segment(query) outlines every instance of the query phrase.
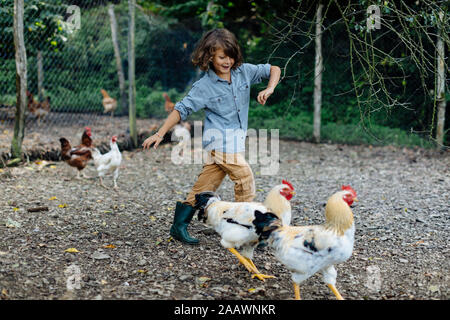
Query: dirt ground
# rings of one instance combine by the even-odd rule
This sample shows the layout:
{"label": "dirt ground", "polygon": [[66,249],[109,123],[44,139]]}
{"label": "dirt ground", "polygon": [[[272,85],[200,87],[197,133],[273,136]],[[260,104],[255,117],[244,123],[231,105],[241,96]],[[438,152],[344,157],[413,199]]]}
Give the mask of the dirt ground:
{"label": "dirt ground", "polygon": [[[0,298],[5,299],[210,299],[280,300],[294,299],[290,274],[274,257],[270,248],[257,249],[254,261],[261,271],[277,276],[264,282],[252,278],[229,252],[220,246],[219,238],[212,229],[195,219],[189,229],[191,234],[201,240],[198,246],[190,246],[171,239],[168,231],[172,222],[175,203],[187,194],[201,169],[201,164],[174,164],[170,161],[172,145],[166,144],[156,150],[123,152],[124,159],[118,182],[119,191],[101,188],[97,179],[72,180],[77,172],[62,161],[45,166],[30,163],[14,168],[2,168],[0,175]],[[278,175],[261,175],[261,164],[252,165],[255,176],[258,201],[262,201],[271,187],[287,178],[298,191],[292,201],[293,225],[319,224],[324,221],[323,210],[327,198],[344,184],[350,184],[357,192],[360,201],[353,208],[356,226],[355,245],[352,257],[348,261],[337,266],[337,287],[345,299],[449,299],[449,269],[450,153],[384,147],[352,146],[280,141],[280,159]],[[59,147],[58,139],[63,133],[70,139],[79,139],[83,128],[43,128],[33,131],[43,144]],[[336,299],[323,282],[320,275],[316,275],[301,284],[302,299]],[[119,130],[126,131],[127,124],[115,119],[101,131],[92,125],[96,140],[105,139]],[[218,191],[224,200],[233,200],[233,183],[227,177]],[[27,208],[48,207],[48,211],[28,212]],[[87,175],[95,176],[95,168],[91,165],[86,168]],[[138,126],[148,128],[152,121],[141,121]],[[105,179],[106,186],[113,186],[111,177]],[[11,130],[3,128],[4,140]],[[26,140],[26,146],[36,142]]]}

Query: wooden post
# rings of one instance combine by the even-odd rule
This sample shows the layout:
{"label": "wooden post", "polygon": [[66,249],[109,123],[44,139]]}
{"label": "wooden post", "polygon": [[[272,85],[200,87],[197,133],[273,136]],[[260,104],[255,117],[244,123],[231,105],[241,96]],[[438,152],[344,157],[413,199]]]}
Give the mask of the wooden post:
{"label": "wooden post", "polygon": [[38,86],[38,97],[39,101],[42,101],[44,98],[44,94],[43,90],[44,88],[43,84],[44,80],[43,61],[42,52],[41,50],[38,50],[37,55],[37,66]]}
{"label": "wooden post", "polygon": [[314,83],[314,104],[313,137],[314,141],[318,143],[320,142],[321,116],[322,90],[322,82],[323,62],[321,42],[322,34],[321,22],[322,18],[322,12],[323,4],[319,4],[317,11],[315,29],[315,60]]}
{"label": "wooden post", "polygon": [[125,79],[121,59],[119,47],[118,34],[118,29],[117,22],[114,11],[114,4],[110,4],[108,8],[108,12],[110,17],[111,31],[112,40],[114,49],[116,64],[118,76],[120,93],[121,113],[127,112],[127,101],[125,89]]}
{"label": "wooden post", "polygon": [[129,22],[128,45],[129,77],[129,119],[130,135],[135,147],[137,147],[137,140],[136,117],[136,96],[135,73],[135,8],[136,0],[128,0],[129,10]]}
{"label": "wooden post", "polygon": [[436,140],[438,147],[444,147],[444,132],[445,118],[446,108],[445,85],[446,80],[445,55],[445,45],[443,39],[443,32],[445,27],[444,20],[444,13],[442,9],[439,13],[439,19],[441,23],[437,25],[438,29],[438,34],[436,47],[437,49],[437,81],[436,96],[438,112],[437,117]]}
{"label": "wooden post", "polygon": [[16,72],[16,95],[17,99],[16,104],[16,109],[14,133],[11,145],[12,158],[20,158],[22,153],[22,144],[25,132],[25,110],[27,107],[27,98],[26,94],[27,88],[27,62],[26,51],[24,41],[24,0],[14,0],[14,40],[15,50]]}

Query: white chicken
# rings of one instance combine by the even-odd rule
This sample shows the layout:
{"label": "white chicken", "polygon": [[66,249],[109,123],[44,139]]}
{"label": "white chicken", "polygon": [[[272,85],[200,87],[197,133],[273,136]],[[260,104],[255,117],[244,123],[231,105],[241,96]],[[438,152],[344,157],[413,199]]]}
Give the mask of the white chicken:
{"label": "white chicken", "polygon": [[261,224],[268,232],[260,235],[262,240],[266,238],[270,246],[274,249],[275,257],[291,271],[294,284],[295,299],[300,300],[300,290],[299,285],[317,272],[322,272],[323,280],[333,292],[338,300],[344,300],[335,286],[337,274],[334,265],[345,261],[350,258],[353,248],[355,228],[352,211],[350,205],[357,200],[355,191],[349,186],[343,186],[341,191],[335,193],[328,200],[325,209],[326,222],[322,225],[302,226],[289,226],[281,225],[281,221],[271,220]]}
{"label": "white chicken", "polygon": [[[252,278],[256,277],[264,282],[266,278],[273,278],[273,276],[265,275],[260,272],[252,261],[254,250],[260,242],[254,222],[256,212],[263,214],[269,211],[266,202],[270,204],[271,210],[275,209],[279,211],[270,213],[281,219],[282,217],[278,215],[289,211],[290,216],[290,206],[289,201],[294,193],[292,185],[283,184],[274,187],[269,193],[265,203],[249,202],[230,202],[222,201],[218,195],[209,191],[200,193],[196,195],[196,204],[195,208],[199,210],[199,218],[212,227],[221,237],[221,245],[235,255],[239,260],[252,275]],[[286,202],[289,207],[287,211]]]}
{"label": "white chicken", "polygon": [[103,183],[102,178],[107,174],[113,173],[114,189],[118,189],[117,184],[117,180],[119,173],[120,166],[122,161],[122,156],[117,144],[117,136],[112,136],[110,143],[110,151],[102,155],[97,148],[93,148],[92,153],[93,160],[99,176],[101,186],[106,187]]}

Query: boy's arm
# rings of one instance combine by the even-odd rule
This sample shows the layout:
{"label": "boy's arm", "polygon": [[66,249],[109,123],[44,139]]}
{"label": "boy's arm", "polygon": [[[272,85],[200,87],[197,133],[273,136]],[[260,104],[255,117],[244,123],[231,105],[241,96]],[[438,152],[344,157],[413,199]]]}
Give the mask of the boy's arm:
{"label": "boy's arm", "polygon": [[178,110],[174,109],[167,118],[164,123],[162,127],[156,133],[145,140],[142,145],[144,150],[150,148],[150,147],[154,142],[154,148],[156,149],[157,147],[163,139],[164,135],[178,123],[181,119],[180,114]]}
{"label": "boy's arm", "polygon": [[264,106],[268,98],[273,92],[279,81],[281,73],[281,69],[277,66],[272,65],[270,68],[270,75],[267,88],[264,90],[259,92],[258,96],[257,97],[257,101]]}

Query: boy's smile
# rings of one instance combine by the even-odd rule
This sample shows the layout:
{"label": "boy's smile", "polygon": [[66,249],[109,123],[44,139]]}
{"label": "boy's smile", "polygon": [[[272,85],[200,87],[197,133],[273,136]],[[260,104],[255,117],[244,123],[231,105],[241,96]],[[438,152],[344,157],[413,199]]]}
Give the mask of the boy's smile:
{"label": "boy's smile", "polygon": [[218,48],[215,52],[212,61],[213,66],[214,70],[218,77],[219,77],[228,81],[232,80],[231,79],[231,69],[234,64],[235,60],[231,57],[227,56],[222,48]]}

